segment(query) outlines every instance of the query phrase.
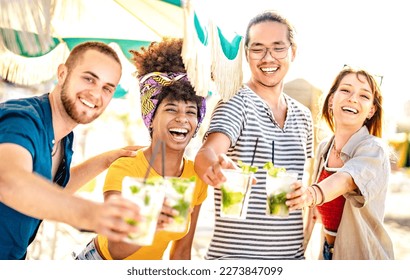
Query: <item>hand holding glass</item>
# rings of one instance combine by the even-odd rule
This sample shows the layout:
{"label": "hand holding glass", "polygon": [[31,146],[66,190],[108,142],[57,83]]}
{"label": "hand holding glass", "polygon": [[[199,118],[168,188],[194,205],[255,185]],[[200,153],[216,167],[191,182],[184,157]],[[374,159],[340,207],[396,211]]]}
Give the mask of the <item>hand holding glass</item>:
{"label": "hand holding glass", "polygon": [[184,232],[188,226],[191,205],[193,198],[196,182],[195,177],[190,178],[170,177],[165,177],[165,196],[170,207],[178,211],[178,215],[173,217],[173,221],[171,223],[164,225],[163,230],[173,232]]}
{"label": "hand holding glass", "polygon": [[292,192],[291,185],[297,181],[298,175],[296,172],[292,172],[282,171],[275,174],[277,176],[271,176],[267,170],[266,179],[266,190],[267,194],[266,211],[266,215],[285,217],[289,215],[289,209],[286,203],[286,194]]}
{"label": "hand holding glass", "polygon": [[122,189],[122,195],[126,198],[132,201],[138,205],[140,209],[140,214],[142,217],[142,221],[138,222],[130,219],[127,222],[138,227],[138,232],[130,233],[124,241],[136,244],[142,246],[148,246],[152,244],[156,231],[158,218],[160,214],[163,205],[165,194],[162,178],[149,178],[144,182],[144,178],[136,178],[127,176],[123,178]]}

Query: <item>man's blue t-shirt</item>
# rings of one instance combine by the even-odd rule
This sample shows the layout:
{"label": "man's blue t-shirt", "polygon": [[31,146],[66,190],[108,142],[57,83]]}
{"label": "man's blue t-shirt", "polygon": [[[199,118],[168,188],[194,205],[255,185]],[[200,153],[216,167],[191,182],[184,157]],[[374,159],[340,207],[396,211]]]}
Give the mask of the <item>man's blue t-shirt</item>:
{"label": "man's blue t-shirt", "polygon": [[[20,99],[10,100],[0,104],[0,143],[13,143],[21,146],[30,152],[33,160],[33,172],[51,181],[52,179],[52,153],[54,138],[51,110],[48,93],[40,96]],[[11,208],[0,202],[0,259],[24,259],[26,256],[27,248],[35,237],[41,220],[25,215]],[[63,187],[68,183],[70,172],[70,166],[72,158],[73,133],[72,132],[62,139],[64,150],[64,156],[55,177],[54,182]]]}

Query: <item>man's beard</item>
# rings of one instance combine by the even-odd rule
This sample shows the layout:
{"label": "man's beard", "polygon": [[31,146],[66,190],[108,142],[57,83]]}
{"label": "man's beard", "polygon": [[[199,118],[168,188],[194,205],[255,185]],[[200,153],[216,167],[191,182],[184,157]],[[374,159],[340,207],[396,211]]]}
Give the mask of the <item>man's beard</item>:
{"label": "man's beard", "polygon": [[85,113],[79,112],[75,107],[75,98],[74,100],[70,99],[70,97],[68,93],[66,81],[62,86],[61,93],[61,101],[64,108],[66,112],[70,117],[72,120],[79,124],[86,124],[91,122],[96,119],[98,115],[92,117],[88,117]]}

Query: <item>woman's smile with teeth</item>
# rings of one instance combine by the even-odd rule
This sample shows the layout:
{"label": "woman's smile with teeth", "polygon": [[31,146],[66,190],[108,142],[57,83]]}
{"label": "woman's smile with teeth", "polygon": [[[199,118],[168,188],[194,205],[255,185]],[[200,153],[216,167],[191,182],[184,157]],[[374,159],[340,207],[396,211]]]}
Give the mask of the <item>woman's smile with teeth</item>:
{"label": "woman's smile with teeth", "polygon": [[342,107],[343,112],[344,111],[353,112],[351,113],[357,114],[358,112],[359,111],[355,109],[350,107]]}
{"label": "woman's smile with teeth", "polygon": [[92,103],[82,98],[80,98],[80,101],[85,105],[91,108],[95,108],[95,104]]}
{"label": "woman's smile with teeth", "polygon": [[175,136],[181,136],[185,137],[188,133],[188,130],[183,128],[173,128],[169,129],[170,133],[174,135]]}

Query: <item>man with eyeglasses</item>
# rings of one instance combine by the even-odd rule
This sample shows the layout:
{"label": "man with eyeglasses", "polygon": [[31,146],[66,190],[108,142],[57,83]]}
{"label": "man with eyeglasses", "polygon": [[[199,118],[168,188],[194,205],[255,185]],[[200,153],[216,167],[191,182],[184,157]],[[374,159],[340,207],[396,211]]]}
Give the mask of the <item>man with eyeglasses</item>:
{"label": "man with eyeglasses", "polygon": [[[283,92],[284,79],[295,56],[297,47],[294,38],[295,30],[288,20],[276,12],[268,11],[258,15],[249,22],[245,38],[245,47],[246,57],[252,75],[235,96],[226,102],[220,101],[215,108],[202,146],[198,152],[195,161],[195,169],[205,182],[215,187],[214,193],[216,214],[214,233],[205,259],[304,259],[302,210],[291,211],[288,217],[274,217],[266,215],[266,171],[262,166],[267,162],[273,162],[275,166],[282,167],[298,173],[298,180],[302,179],[307,159],[313,157],[313,124],[310,110]],[[221,170],[227,168],[237,168],[238,161],[248,164],[254,163],[258,170],[255,174],[256,180],[252,186],[246,218],[242,220],[225,218],[220,217],[219,212],[221,205],[221,191],[219,187],[225,180]],[[300,187],[302,183],[298,182],[294,187]]]}

